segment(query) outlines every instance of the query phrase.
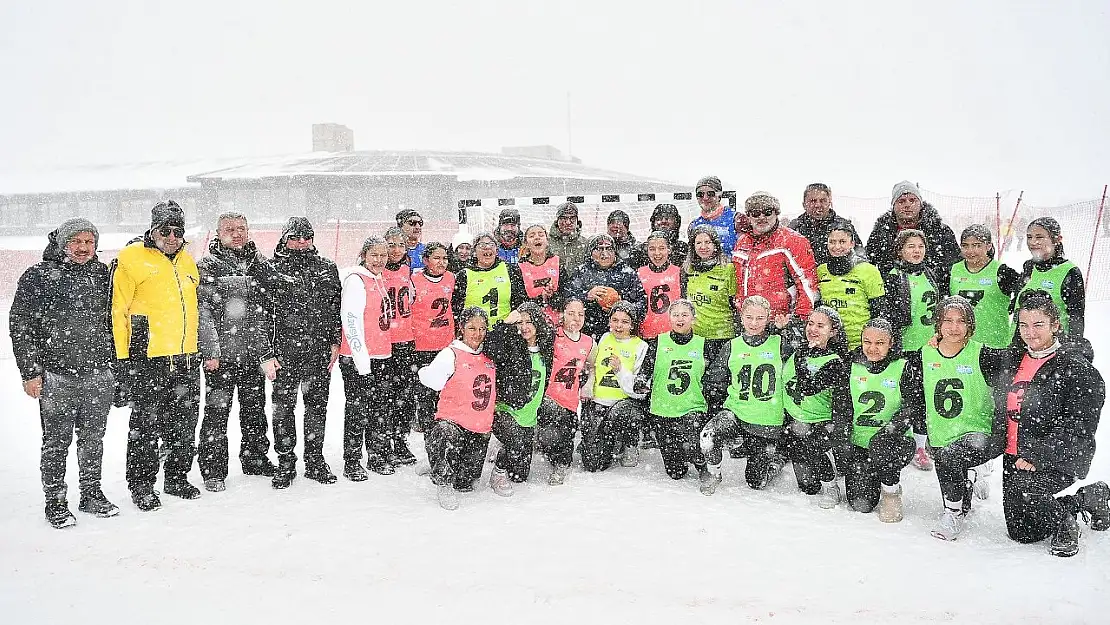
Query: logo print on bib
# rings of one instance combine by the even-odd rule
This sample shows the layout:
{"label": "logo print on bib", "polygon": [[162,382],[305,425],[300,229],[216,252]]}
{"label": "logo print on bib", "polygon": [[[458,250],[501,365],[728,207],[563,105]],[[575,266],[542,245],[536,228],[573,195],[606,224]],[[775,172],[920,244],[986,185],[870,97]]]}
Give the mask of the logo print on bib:
{"label": "logo print on bib", "polygon": [[974,371],[972,367],[968,365],[958,365],[956,368],[956,372],[960,374],[968,375],[973,373]]}

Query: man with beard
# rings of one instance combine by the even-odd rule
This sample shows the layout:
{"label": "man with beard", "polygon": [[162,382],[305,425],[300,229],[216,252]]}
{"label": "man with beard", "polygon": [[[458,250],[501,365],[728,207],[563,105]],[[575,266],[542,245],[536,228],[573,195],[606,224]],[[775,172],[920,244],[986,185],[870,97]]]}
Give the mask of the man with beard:
{"label": "man with beard", "polygon": [[[671,265],[680,266],[686,259],[688,255],[688,243],[679,239],[682,222],[681,216],[676,206],[672,204],[658,204],[653,211],[650,220],[650,232],[664,232],[670,248],[669,261]],[[647,242],[643,242],[637,247],[628,262],[630,266],[637,269],[648,265]]]}
{"label": "man with beard", "polygon": [[573,275],[576,269],[586,261],[586,239],[581,235],[582,224],[579,218],[577,206],[570,202],[565,202],[557,207],[555,220],[549,231],[549,251],[560,258],[564,269],[568,275]]}
{"label": "man with beard", "polygon": [[341,337],[340,315],[341,285],[336,264],[318,253],[314,245],[314,230],[307,217],[295,217],[288,219],[274,252],[273,268],[290,280],[277,290],[275,301],[276,325],[274,348],[280,366],[272,385],[271,401],[273,409],[274,448],[278,455],[278,470],[272,481],[273,488],[286,489],[296,476],[296,447],[297,437],[295,410],[299,390],[304,402],[304,476],[326,485],[338,481],[324,458],[323,449],[332,364],[337,359]]}
{"label": "man with beard", "polygon": [[498,225],[494,233],[498,242],[497,257],[510,264],[519,263],[519,257],[521,238],[520,226],[521,222],[519,211],[514,208],[506,208],[501,211],[498,220]]}
{"label": "man with beard", "polygon": [[197,292],[199,277],[195,261],[185,248],[185,220],[181,206],[171,200],[154,205],[150,227],[142,240],[131,243],[120,251],[113,274],[112,317],[116,357],[122,361],[117,369],[120,385],[129,388],[132,409],[129,424],[126,477],[133,501],[140,510],[149,511],[159,508],[161,503],[154,487],[159,467],[159,438],[165,443],[164,487],[165,493],[186,499],[196,499],[200,491],[186,480],[195,452],[195,439],[200,401]]}
{"label": "man with beard", "polygon": [[607,218],[607,232],[613,238],[616,254],[619,260],[627,264],[630,258],[637,248],[637,243],[630,230],[630,218],[625,211],[617,209],[611,212]]}
{"label": "man with beard", "polygon": [[120,510],[105,497],[101,489],[103,439],[112,402],[112,336],[109,313],[110,300],[109,269],[96,258],[97,227],[84,218],[69,219],[49,234],[42,261],[26,270],[19,281],[10,312],[10,329],[13,351],[26,394],[39,402],[42,437],[40,472],[46,500],[45,519],[55,528],[71,527],[76,521],[68,507],[65,474],[69,448],[76,430],[80,493],[79,510],[101,517],[115,516]]}
{"label": "man with beard", "polygon": [[926,235],[926,251],[923,263],[932,273],[940,285],[948,285],[951,266],[961,259],[961,250],[952,229],[942,221],[940,215],[932,205],[922,201],[920,191],[916,185],[908,181],[902,181],[894,186],[892,192],[891,210],[881,215],[876,222],[867,242],[866,248],[869,259],[879,270],[881,275],[886,276],[894,266],[896,260],[895,243],[898,233],[904,230],[920,230]]}
{"label": "man with beard", "polygon": [[850,219],[838,215],[832,207],[831,188],[823,183],[812,183],[806,186],[803,196],[804,213],[790,222],[788,227],[808,239],[818,266],[829,262],[828,240],[830,232],[835,228],[850,233],[853,238],[856,256],[866,259],[863,244]]}
{"label": "man with beard", "polygon": [[274,380],[280,367],[271,341],[274,331],[273,292],[279,285],[279,277],[251,240],[246,217],[239,213],[227,212],[217,219],[216,238],[209,244],[209,254],[198,263],[201,280],[199,291],[201,325],[200,348],[204,359],[205,381],[205,406],[198,449],[198,459],[206,491],[223,492],[228,471],[228,449],[227,426],[233,397],[238,389],[239,415],[241,438],[239,457],[244,475],[275,476],[276,468],[267,456],[270,444],[267,435],[268,426],[265,411],[265,379]]}

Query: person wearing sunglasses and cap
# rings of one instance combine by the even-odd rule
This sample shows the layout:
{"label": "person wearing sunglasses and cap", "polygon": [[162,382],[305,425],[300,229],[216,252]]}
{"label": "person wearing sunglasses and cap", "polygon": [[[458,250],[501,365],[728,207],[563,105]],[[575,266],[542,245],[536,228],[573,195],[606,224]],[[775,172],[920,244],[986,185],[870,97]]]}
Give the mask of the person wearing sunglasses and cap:
{"label": "person wearing sunglasses and cap", "polygon": [[[200,280],[196,263],[185,247],[185,213],[174,200],[154,205],[150,227],[142,239],[126,246],[118,254],[112,280],[112,322],[116,357],[124,362],[116,369],[129,377],[131,404],[126,460],[126,479],[135,505],[142,511],[155,510],[162,505],[154,488],[160,464],[164,470],[164,492],[185,499],[196,499],[201,492],[186,480],[196,452],[195,438],[200,406],[200,362],[198,342],[199,321],[197,291]],[[160,463],[159,439],[167,449],[164,463]]]}
{"label": "person wearing sunglasses and cap", "polygon": [[303,429],[304,476],[325,485],[338,481],[324,458],[323,448],[332,366],[338,357],[341,340],[340,310],[342,287],[336,263],[320,254],[314,244],[314,228],[306,216],[289,217],[274,251],[273,268],[290,279],[275,294],[276,331],[274,337],[274,350],[281,365],[272,384],[271,394],[274,446],[278,459],[278,472],[272,479],[273,488],[287,488],[296,476],[296,454],[297,432],[295,410],[298,393],[302,395],[304,406]]}
{"label": "person wearing sunglasses and cap", "polygon": [[721,195],[723,190],[723,186],[719,177],[710,175],[700,179],[695,186],[695,194],[701,211],[698,217],[691,221],[689,228],[691,231],[698,226],[707,225],[713,228],[717,232],[726,256],[731,254],[737,241],[736,221],[733,209],[722,201]]}
{"label": "person wearing sunglasses and cap", "polygon": [[744,206],[751,225],[751,231],[740,234],[732,256],[738,281],[736,300],[737,308],[748,296],[761,295],[771,303],[772,317],[780,327],[792,317],[803,322],[819,301],[816,264],[809,240],[780,223],[781,206],[778,199],[765,192],[757,192],[745,200]]}
{"label": "person wearing sunglasses and cap", "polygon": [[498,243],[497,256],[505,262],[515,264],[519,261],[521,242],[521,219],[519,211],[514,208],[505,208],[499,213],[498,225],[494,233]]}
{"label": "person wearing sunglasses and cap", "polygon": [[423,252],[426,246],[421,240],[424,221],[419,212],[413,209],[403,209],[396,214],[396,221],[404,236],[408,259],[408,264],[413,271],[423,268]]}

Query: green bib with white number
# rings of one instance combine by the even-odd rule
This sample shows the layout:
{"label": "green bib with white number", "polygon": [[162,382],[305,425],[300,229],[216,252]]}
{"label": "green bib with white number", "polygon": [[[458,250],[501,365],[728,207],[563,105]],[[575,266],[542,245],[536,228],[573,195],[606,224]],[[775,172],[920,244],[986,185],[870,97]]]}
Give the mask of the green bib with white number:
{"label": "green bib with white number", "polygon": [[929,444],[934,447],[944,447],[971,431],[990,435],[994,411],[992,390],[986,381],[980,368],[980,355],[983,345],[973,339],[954,357],[946,358],[935,348],[925,346],[921,351],[928,437]]}
{"label": "green bib with white number", "polygon": [[903,346],[905,351],[916,351],[926,344],[935,333],[933,319],[938,299],[938,293],[933,285],[924,273],[910,274],[905,274],[909,284],[910,310],[910,324],[902,331]]}
{"label": "green bib with white number", "polygon": [[[853,406],[853,419],[851,437],[852,444],[864,448],[869,448],[871,440],[901,409],[902,403],[900,383],[906,363],[905,359],[896,359],[888,364],[882,372],[871,373],[864,365],[857,363],[852,365],[849,383]],[[913,436],[908,431],[906,436]]]}
{"label": "green bib with white number", "polygon": [[734,413],[740,420],[754,425],[781,426],[784,422],[783,388],[781,383],[783,363],[781,357],[781,336],[773,335],[756,348],[748,345],[741,336],[731,340],[728,366],[731,378],[724,407]]}
{"label": "green bib with white number", "polygon": [[[1042,290],[1047,292],[1059,309],[1061,328],[1066,334],[1069,330],[1069,317],[1062,296],[1062,284],[1069,271],[1076,267],[1071,261],[1066,261],[1051,268],[1047,271],[1041,271],[1034,266],[1030,277],[1028,281],[1019,292],[1018,297],[1023,293],[1029,290]],[[1016,330],[1016,317],[1013,326]]]}
{"label": "green bib with white number", "polygon": [[593,390],[594,399],[617,401],[630,397],[620,387],[616,376],[610,364],[610,358],[616,358],[621,361],[622,371],[634,371],[637,353],[640,345],[644,342],[640,338],[634,336],[622,342],[617,339],[607,332],[598,343],[595,367]]}
{"label": "green bib with white number", "polygon": [[952,266],[950,282],[950,293],[963,297],[971,303],[975,310],[976,329],[972,338],[990,347],[1001,348],[1008,345],[1013,335],[1009,319],[1010,297],[1001,291],[998,282],[998,274],[1000,263],[996,260],[992,260],[978,272],[974,273],[968,270],[965,262],[959,262]]}
{"label": "green bib with white number", "polygon": [[651,391],[650,410],[651,414],[669,418],[677,418],[693,412],[706,412],[708,408],[702,390],[701,381],[706,365],[704,355],[704,338],[694,335],[686,345],[675,344],[670,332],[659,335]]}
{"label": "green bib with white number", "polygon": [[465,307],[477,306],[487,311],[489,318],[489,327],[493,326],[495,322],[508,316],[510,309],[511,284],[509,276],[508,265],[502,261],[495,267],[487,271],[482,271],[472,268],[465,268],[467,279],[464,301]]}
{"label": "green bib with white number", "polygon": [[534,427],[538,419],[538,411],[543,399],[542,389],[546,388],[546,372],[541,354],[537,352],[531,352],[531,369],[530,400],[519,410],[514,409],[505,404],[497,403],[497,410],[510,413],[521,427]]}
{"label": "green bib with white number", "polygon": [[[815,395],[804,395],[797,388],[796,356],[790,356],[783,368],[783,379],[785,394],[785,404],[786,412],[795,420],[808,423],[824,422],[832,419],[832,388],[826,388]],[[807,367],[811,375],[815,373],[828,362],[840,358],[835,353],[807,359]]]}

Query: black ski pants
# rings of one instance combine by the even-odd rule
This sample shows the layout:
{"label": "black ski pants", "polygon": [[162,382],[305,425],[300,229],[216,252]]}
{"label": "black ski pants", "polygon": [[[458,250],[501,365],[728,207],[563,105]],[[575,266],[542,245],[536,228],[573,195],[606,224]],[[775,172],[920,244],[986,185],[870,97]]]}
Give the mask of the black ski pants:
{"label": "black ski pants", "polygon": [[589,400],[582,404],[581,427],[582,438],[579,445],[579,451],[584,469],[589,472],[603,471],[612,466],[616,455],[620,454],[629,443],[632,433],[636,431],[643,419],[645,413],[642,403],[633,399],[618,400],[613,406],[606,406]]}
{"label": "black ski pants", "polygon": [[[423,432],[427,432],[434,424],[438,403],[438,393],[427,387],[414,378],[411,386],[413,391],[415,403],[417,428]],[[413,370],[416,371],[430,364],[438,353],[437,351],[413,351]]]}
{"label": "black ski pants", "polygon": [[877,504],[880,497],[881,485],[894,486],[899,485],[901,471],[912,460],[916,447],[914,440],[906,435],[880,431],[871,439],[868,449],[853,445],[849,448],[845,478],[846,499],[855,510],[862,512],[870,512]]}
{"label": "black ski pants", "polygon": [[475,481],[481,477],[491,433],[476,433],[465,429],[453,422],[440,419],[435,422],[425,435],[425,446],[431,469],[431,480],[438,485],[451,485],[457,490],[471,490]]}
{"label": "black ski pants", "polygon": [[391,388],[389,400],[389,436],[391,440],[403,441],[411,429],[413,420],[416,416],[416,400],[413,382],[416,378],[415,357],[416,352],[413,348],[413,342],[393,343],[393,355],[386,359],[386,370]]}
{"label": "black ski pants", "polygon": [[798,487],[806,494],[813,495],[820,491],[821,483],[833,481],[836,477],[836,465],[833,449],[837,446],[832,433],[833,421],[810,423],[798,421],[791,421],[785,431],[784,442],[788,457],[792,463]]}
{"label": "black ski pants", "polygon": [[299,394],[304,402],[303,429],[304,434],[303,455],[306,467],[324,464],[323,450],[331,377],[329,366],[330,352],[324,350],[306,354],[298,358],[280,359],[281,365],[271,389],[271,401],[273,414],[274,446],[276,453],[291,465],[296,462],[295,448],[298,440],[295,410]]}
{"label": "black ski pants", "polygon": [[113,392],[113,378],[110,369],[97,374],[82,376],[72,376],[49,372],[42,373],[42,391],[39,399],[42,434],[40,469],[43,488],[47,500],[66,500],[67,488],[65,477],[68,453],[75,431],[77,435],[77,456],[80,491],[86,493],[100,488],[105,434],[108,413],[112,406]]}
{"label": "black ski pants", "polygon": [[387,371],[387,359],[371,359],[371,371],[366,375],[360,375],[351,357],[342,356],[339,360],[345,395],[344,426],[344,463],[361,462],[363,446],[369,457],[387,458],[390,448],[390,436],[389,411],[391,400],[392,386]]}
{"label": "black ski pants", "polygon": [[965,513],[970,508],[971,498],[968,470],[992,459],[998,455],[988,446],[988,436],[978,432],[971,432],[943,447],[930,449],[943,498],[950,502],[962,501]]}
{"label": "black ski pants", "polygon": [[198,462],[203,478],[226,479],[228,474],[229,448],[227,431],[232,403],[237,391],[239,407],[239,420],[241,435],[239,458],[244,471],[251,470],[258,472],[262,466],[270,462],[267,456],[270,444],[267,434],[268,426],[265,411],[265,377],[256,358],[220,360],[218,369],[205,372],[205,403],[198,444]]}
{"label": "black ski pants", "polygon": [[1014,466],[1018,456],[1004,455],[1003,460],[1003,507],[1009,538],[1021,543],[1031,543],[1041,541],[1052,534],[1066,514],[1076,514],[1079,505],[1074,496],[1054,496],[1075,482],[1073,477],[1047,467],[1038,467],[1036,471],[1019,470]]}
{"label": "black ski pants", "polygon": [[510,413],[502,411],[496,411],[491,431],[502,445],[495,459],[495,468],[508,472],[508,476],[513,482],[520,483],[526,481],[529,475],[534,445],[534,427],[521,426]]}
{"label": "black ski pants", "polygon": [[707,419],[706,412],[692,412],[677,418],[667,417],[652,414],[650,420],[656,433],[660,451],[667,475],[676,480],[685,478],[692,463],[699,472],[707,466],[699,441],[700,433]]}
{"label": "black ski pants", "polygon": [[574,441],[578,424],[578,415],[562,406],[550,398],[545,397],[541,404],[538,417],[537,446],[540,452],[547,456],[553,465],[566,467],[571,464],[573,456]]}
{"label": "black ski pants", "polygon": [[745,429],[744,424],[732,411],[725,409],[713,416],[701,430],[699,443],[708,465],[720,465],[723,459],[722,446],[732,443],[739,443],[742,453],[748,457],[745,469],[745,480],[751,488],[759,490],[765,488],[773,477],[774,465],[781,467],[782,460],[778,452],[778,440],[755,434]]}
{"label": "black ski pants", "polygon": [[159,467],[159,439],[163,442],[165,449],[164,476],[166,483],[185,481],[196,453],[196,432],[200,406],[200,358],[197,354],[162,357],[132,359],[128,365],[132,372],[131,389],[131,410],[126,458],[126,477],[130,490],[154,487]]}

